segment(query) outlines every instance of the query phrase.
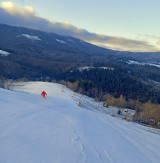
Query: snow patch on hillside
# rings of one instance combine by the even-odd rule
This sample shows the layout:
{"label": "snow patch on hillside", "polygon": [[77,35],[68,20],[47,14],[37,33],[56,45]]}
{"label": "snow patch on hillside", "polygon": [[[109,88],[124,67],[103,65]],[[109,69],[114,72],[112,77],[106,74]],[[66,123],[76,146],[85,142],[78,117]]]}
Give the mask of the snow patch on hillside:
{"label": "snow patch on hillside", "polygon": [[110,67],[97,67],[100,69],[108,70],[112,70],[113,72],[114,68]]}
{"label": "snow patch on hillside", "polygon": [[131,60],[129,60],[129,61],[125,63],[130,64],[135,64],[145,66],[147,64],[139,62]]}
{"label": "snow patch on hillside", "polygon": [[159,64],[147,63],[140,62],[131,60],[127,61],[129,62],[125,62],[128,64],[132,65],[132,64],[144,66],[153,66],[159,68],[160,68],[160,65]]}
{"label": "snow patch on hillside", "polygon": [[148,65],[160,68],[160,64],[150,64],[152,63],[148,64]]}
{"label": "snow patch on hillside", "polygon": [[22,34],[22,36],[28,39],[33,40],[40,41],[41,39],[37,36],[35,36],[27,34]]}
{"label": "snow patch on hillside", "polygon": [[0,56],[4,56],[3,57],[10,55],[10,53],[2,50],[0,50]]}
{"label": "snow patch on hillside", "polygon": [[80,67],[77,69],[81,72],[85,70],[89,71],[90,70],[96,68],[92,66],[82,66],[84,67]]}
{"label": "snow patch on hillside", "polygon": [[81,72],[85,70],[90,71],[88,70],[95,69],[97,68],[98,69],[111,70],[113,71],[115,69],[111,67],[100,67],[86,66],[82,66],[84,67],[80,67],[77,69]]}
{"label": "snow patch on hillside", "polygon": [[64,44],[66,44],[66,42],[62,40],[56,39],[57,42]]}

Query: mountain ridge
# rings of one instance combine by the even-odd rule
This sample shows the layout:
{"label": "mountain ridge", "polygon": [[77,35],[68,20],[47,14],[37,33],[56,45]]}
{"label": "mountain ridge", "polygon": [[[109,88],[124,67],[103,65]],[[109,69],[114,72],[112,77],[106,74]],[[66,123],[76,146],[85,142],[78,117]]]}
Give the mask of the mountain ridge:
{"label": "mountain ridge", "polygon": [[[158,91],[156,86],[160,86],[155,82],[160,82],[160,77],[159,65],[154,65],[159,63],[160,56],[159,53],[155,53],[157,58],[151,58],[157,61],[156,63],[150,61],[150,57],[145,61],[149,63],[148,60],[153,63],[149,64],[141,63],[141,58],[134,60],[134,53],[109,50],[95,46],[82,40],[71,37],[54,34],[20,27],[14,27],[6,25],[0,25],[0,34],[1,38],[0,43],[0,77],[4,77],[7,79],[16,79],[39,80],[42,78],[52,80],[64,80],[74,82],[77,80],[81,81],[82,87],[86,89],[86,85],[93,87],[100,92],[106,93],[110,90],[120,89],[127,91],[123,92],[116,92],[116,96],[122,94],[129,98],[131,97],[136,98],[140,98],[138,91],[146,92],[143,96],[145,100],[152,100],[159,103],[160,101],[157,91],[153,97],[148,95],[154,90]],[[80,67],[95,67],[95,69],[86,70],[81,72],[77,71]],[[137,90],[134,93],[127,90]],[[99,67],[105,67],[105,69],[99,69]],[[142,53],[136,53],[141,56]],[[132,57],[131,57],[127,54],[132,54]],[[94,97],[97,93],[94,93]]]}

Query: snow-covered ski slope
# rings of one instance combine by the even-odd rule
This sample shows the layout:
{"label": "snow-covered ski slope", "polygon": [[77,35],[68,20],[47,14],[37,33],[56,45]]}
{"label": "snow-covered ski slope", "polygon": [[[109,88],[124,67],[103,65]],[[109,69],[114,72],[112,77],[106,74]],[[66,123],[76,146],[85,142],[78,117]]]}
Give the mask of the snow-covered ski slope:
{"label": "snow-covered ski slope", "polygon": [[[58,84],[38,82],[31,82],[14,88],[18,91],[11,91],[0,89],[0,163],[160,163],[160,136],[158,131],[130,122],[127,122],[99,111],[92,110],[96,102],[91,105],[91,101],[83,107],[79,107],[77,104],[77,97],[72,97],[72,92],[66,88],[63,88],[64,92],[62,92],[62,86]],[[40,94],[43,89],[48,93],[47,101],[41,99]]]}

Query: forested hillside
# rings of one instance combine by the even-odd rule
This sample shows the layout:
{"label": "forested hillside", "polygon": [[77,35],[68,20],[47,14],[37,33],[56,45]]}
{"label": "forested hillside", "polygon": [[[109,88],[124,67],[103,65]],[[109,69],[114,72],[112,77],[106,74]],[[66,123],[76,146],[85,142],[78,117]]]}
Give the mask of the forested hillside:
{"label": "forested hillside", "polygon": [[[0,85],[4,88],[4,81],[12,79],[12,80],[45,81],[56,81],[60,82],[63,81],[72,83],[77,85],[75,90],[97,99],[105,101],[104,96],[108,95],[118,99],[121,95],[126,101],[131,100],[135,100],[143,103],[150,101],[156,104],[160,104],[160,67],[159,63],[160,53],[137,53],[113,51],[113,50],[101,48],[78,39],[71,37],[58,35],[51,33],[47,33],[36,30],[29,29],[18,27],[13,27],[0,24],[0,33],[1,37],[0,42],[0,76],[1,80]],[[145,60],[141,61],[143,57]]]}

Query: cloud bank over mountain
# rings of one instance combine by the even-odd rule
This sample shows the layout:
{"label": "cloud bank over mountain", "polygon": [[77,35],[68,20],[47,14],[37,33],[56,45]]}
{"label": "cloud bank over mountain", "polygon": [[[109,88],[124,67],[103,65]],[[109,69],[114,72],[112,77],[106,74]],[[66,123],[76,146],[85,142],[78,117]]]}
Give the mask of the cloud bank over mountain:
{"label": "cloud bank over mountain", "polygon": [[116,37],[112,36],[102,35],[96,33],[92,33],[84,29],[79,28],[69,23],[63,22],[65,23],[50,21],[44,18],[37,16],[35,9],[31,6],[19,7],[15,5],[11,2],[7,2],[5,1],[1,3],[0,12],[0,23],[7,24],[15,26],[19,26],[36,29],[41,30],[46,32],[50,32],[57,33],[57,34],[71,36],[76,37],[99,46],[116,50],[129,51],[149,52],[150,51],[160,51],[160,50],[157,45],[152,45],[147,41],[134,40],[121,37]]}

